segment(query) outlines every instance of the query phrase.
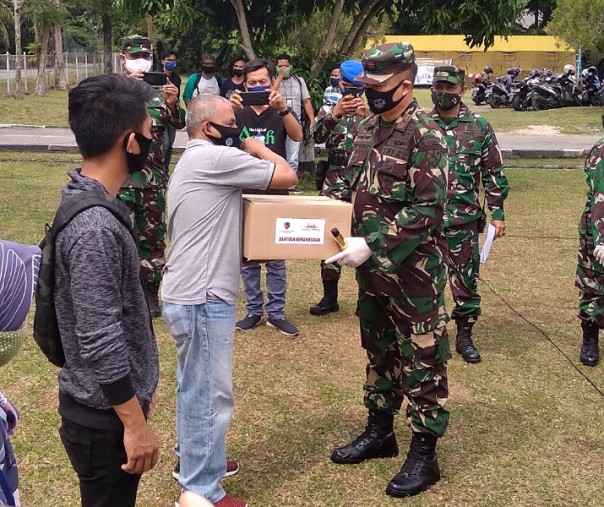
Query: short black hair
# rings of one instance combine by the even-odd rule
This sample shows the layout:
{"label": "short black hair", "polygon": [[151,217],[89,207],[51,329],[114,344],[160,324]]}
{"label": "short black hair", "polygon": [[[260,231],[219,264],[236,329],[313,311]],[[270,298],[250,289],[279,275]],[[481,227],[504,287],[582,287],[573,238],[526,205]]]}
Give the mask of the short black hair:
{"label": "short black hair", "polygon": [[161,60],[163,60],[171,55],[174,55],[178,60],[178,56],[176,52],[172,50],[167,50],[163,52],[161,56]]}
{"label": "short black hair", "polygon": [[236,62],[241,61],[245,62],[244,63],[244,64],[248,62],[248,59],[244,56],[240,55],[233,58],[231,62],[231,68]]}
{"label": "short black hair", "polygon": [[202,57],[201,62],[203,65],[203,61],[207,59],[212,60],[215,64],[216,62],[216,57],[215,57],[211,54],[203,54]]}
{"label": "short black hair", "polygon": [[269,60],[257,58],[250,61],[245,64],[243,70],[243,74],[244,82],[247,81],[247,76],[250,72],[254,72],[263,68],[266,68],[269,74],[271,80],[274,76],[274,66]]}
{"label": "short black hair", "polygon": [[330,75],[333,70],[341,70],[340,67],[340,65],[335,65],[330,68]]}
{"label": "short black hair", "polygon": [[276,56],[275,62],[278,62],[278,60],[286,59],[291,65],[292,61],[291,56],[286,53],[283,53]]}
{"label": "short black hair", "polygon": [[129,131],[140,131],[147,116],[146,104],[154,95],[153,90],[148,84],[136,79],[114,74],[107,74],[87,78],[82,81],[73,89],[69,93],[68,105],[69,117],[69,124],[74,134],[79,149],[84,159],[95,157],[109,152],[121,136]]}

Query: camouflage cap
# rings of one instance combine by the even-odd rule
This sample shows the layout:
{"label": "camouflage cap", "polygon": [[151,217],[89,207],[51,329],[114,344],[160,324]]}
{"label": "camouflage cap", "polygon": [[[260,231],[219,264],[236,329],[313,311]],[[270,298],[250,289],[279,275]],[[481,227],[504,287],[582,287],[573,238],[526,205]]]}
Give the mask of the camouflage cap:
{"label": "camouflage cap", "polygon": [[149,38],[138,34],[134,34],[129,36],[124,39],[123,50],[129,53],[145,53],[152,54],[152,46],[151,42]]}
{"label": "camouflage cap", "polygon": [[434,68],[433,82],[441,81],[445,81],[453,84],[464,83],[464,72],[460,70],[457,66],[449,65],[441,65]]}
{"label": "camouflage cap", "polygon": [[413,46],[405,42],[399,43],[391,43],[382,45],[372,48],[363,54],[362,61],[364,72],[355,78],[356,80],[367,84],[379,84],[393,76],[395,74],[408,69],[415,61],[415,56]]}

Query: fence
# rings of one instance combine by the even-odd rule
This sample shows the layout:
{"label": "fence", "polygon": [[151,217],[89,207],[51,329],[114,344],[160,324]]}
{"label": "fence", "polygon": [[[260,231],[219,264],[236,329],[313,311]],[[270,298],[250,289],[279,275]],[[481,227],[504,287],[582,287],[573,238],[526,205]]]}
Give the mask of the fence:
{"label": "fence", "polygon": [[[73,86],[86,77],[103,74],[102,53],[91,53],[79,52],[77,53],[64,53],[65,73],[68,86]],[[1,55],[3,61],[0,64],[0,93],[6,90],[7,95],[15,92],[16,56],[8,53]],[[38,72],[38,57],[34,55],[28,55],[24,53],[22,76],[26,93],[34,91]],[[47,82],[49,86],[53,85],[55,80],[53,59],[49,58],[46,74]],[[121,68],[119,53],[112,53],[113,70],[119,72]]]}

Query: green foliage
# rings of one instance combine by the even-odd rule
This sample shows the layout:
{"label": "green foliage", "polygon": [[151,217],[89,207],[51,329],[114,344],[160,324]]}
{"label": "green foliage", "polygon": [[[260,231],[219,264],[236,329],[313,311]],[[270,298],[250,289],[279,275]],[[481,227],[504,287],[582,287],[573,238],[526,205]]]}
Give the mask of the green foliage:
{"label": "green foliage", "polygon": [[554,12],[548,30],[553,35],[557,36],[575,48],[580,47],[600,53],[604,52],[604,0],[558,0],[558,6]]}
{"label": "green foliage", "polygon": [[0,0],[0,48],[4,46],[4,47],[8,48],[10,44],[9,39],[9,31],[12,27],[14,20],[12,11],[10,7],[10,3],[6,0]]}

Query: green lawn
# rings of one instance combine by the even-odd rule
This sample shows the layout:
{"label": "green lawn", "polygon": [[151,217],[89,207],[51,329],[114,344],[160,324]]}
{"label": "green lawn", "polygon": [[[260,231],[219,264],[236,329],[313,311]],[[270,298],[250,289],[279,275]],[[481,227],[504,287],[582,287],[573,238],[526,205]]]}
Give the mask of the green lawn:
{"label": "green lawn", "polygon": [[[409,506],[419,507],[602,506],[603,407],[603,399],[539,333],[525,323],[481,283],[483,314],[475,329],[476,342],[483,356],[483,363],[468,366],[455,355],[449,367],[451,395],[448,404],[452,414],[450,430],[438,445],[443,479],[426,493],[408,500],[393,500],[382,493],[391,476],[398,471],[403,458],[373,461],[357,466],[336,466],[327,459],[333,446],[348,442],[364,426],[366,414],[361,403],[365,358],[359,344],[355,306],[356,287],[351,269],[344,270],[341,286],[341,312],[320,318],[310,316],[307,308],[321,297],[318,261],[289,261],[288,317],[302,329],[298,339],[291,340],[264,326],[237,336],[235,348],[235,382],[236,410],[228,437],[229,455],[241,461],[241,474],[224,482],[228,493],[247,499],[253,507],[368,507]],[[512,190],[507,204],[508,236],[497,241],[480,275],[517,310],[544,330],[577,364],[581,330],[576,319],[577,291],[573,286],[577,243],[576,225],[585,198],[583,172],[574,170],[509,169]],[[14,442],[20,468],[23,506],[61,507],[78,504],[77,483],[59,439],[56,390],[57,369],[49,364],[29,339],[20,355],[4,368],[1,386],[23,415]],[[66,171],[79,163],[74,155],[1,153],[0,206],[0,237],[26,242],[39,242],[45,222],[51,220]],[[174,433],[175,357],[173,343],[161,319],[155,320],[161,361],[158,410],[152,422],[162,448],[157,468],[143,477],[138,504],[145,507],[171,506],[179,490],[172,478]],[[604,365],[594,368],[578,367],[604,390]],[[404,456],[410,436],[402,417],[397,421],[397,432]],[[310,181],[304,181],[304,190],[313,194]]]}
{"label": "green lawn", "polygon": [[[510,108],[502,108],[495,110],[487,106],[474,106],[471,101],[469,91],[465,98],[472,109],[482,115],[490,121],[496,132],[502,132],[522,129],[531,126],[548,126],[556,128],[563,134],[595,134],[599,132],[602,124],[602,108],[590,107],[576,107],[537,112],[533,111],[523,112],[517,112]],[[50,91],[46,97],[26,96],[23,101],[16,101],[12,98],[0,94],[0,124],[24,124],[58,126],[67,125],[67,91]],[[432,108],[429,89],[416,89],[415,94],[421,106],[427,109]]]}

